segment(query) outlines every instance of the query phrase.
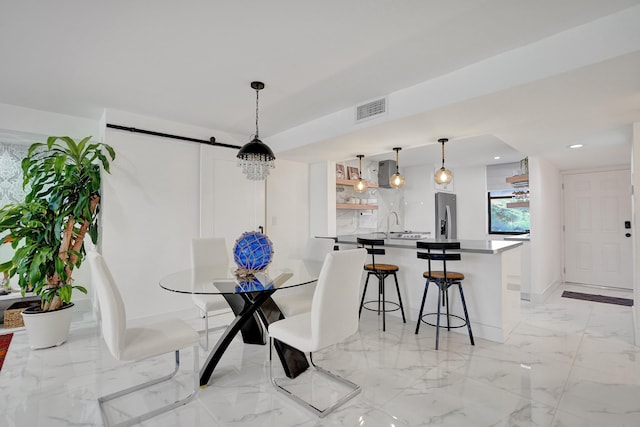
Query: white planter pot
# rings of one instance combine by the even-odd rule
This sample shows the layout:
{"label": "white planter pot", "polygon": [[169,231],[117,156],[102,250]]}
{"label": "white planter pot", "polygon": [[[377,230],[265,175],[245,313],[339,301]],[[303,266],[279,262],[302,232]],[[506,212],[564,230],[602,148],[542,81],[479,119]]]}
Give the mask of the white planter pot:
{"label": "white planter pot", "polygon": [[21,312],[27,333],[30,347],[33,349],[41,349],[60,345],[66,341],[69,332],[72,314],[73,302],[57,311],[29,313]]}

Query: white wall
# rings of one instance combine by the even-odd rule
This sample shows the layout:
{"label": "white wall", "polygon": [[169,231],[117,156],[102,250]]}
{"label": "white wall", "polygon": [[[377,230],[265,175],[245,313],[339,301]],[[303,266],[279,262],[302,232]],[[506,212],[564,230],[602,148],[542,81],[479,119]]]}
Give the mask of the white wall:
{"label": "white wall", "polygon": [[275,256],[298,257],[304,247],[309,236],[309,213],[309,167],[306,163],[302,163],[282,160],[276,160],[276,167],[271,173],[267,180],[267,211],[266,232],[273,243]]}
{"label": "white wall", "polygon": [[[129,319],[148,316],[161,312],[168,312],[189,307],[192,299],[185,295],[171,293],[161,289],[158,284],[161,277],[177,270],[188,268],[190,264],[190,239],[199,235],[199,146],[195,143],[182,142],[121,131],[107,130],[105,141],[114,148],[117,156],[111,167],[111,174],[104,174],[101,223],[101,250],[120,289]],[[145,128],[127,120],[126,125]]]}
{"label": "white wall", "polygon": [[335,166],[335,162],[322,161],[310,164],[308,168],[309,172],[308,186],[309,202],[309,236],[336,236],[336,219]]}
{"label": "white wall", "polygon": [[90,136],[99,139],[101,134],[99,119],[90,119],[20,107],[12,105],[0,104],[0,130],[6,130],[44,136],[69,136],[75,139]]}
{"label": "white wall", "polygon": [[[190,296],[171,293],[160,288],[157,282],[166,274],[190,267],[190,242],[193,237],[212,235],[225,237],[230,248],[240,233],[264,224],[264,210],[256,207],[264,204],[264,182],[254,183],[247,180],[235,164],[236,150],[107,129],[106,142],[113,146],[117,154],[110,175],[105,175],[103,192],[101,249],[120,287],[129,318],[138,318],[192,307]],[[268,228],[278,255],[290,252],[292,247],[302,247],[307,238],[308,216],[306,165],[276,160],[276,168],[270,178],[268,211],[271,219]],[[212,134],[221,142],[239,145],[243,144],[220,132],[116,111],[107,111],[106,122],[209,140]],[[294,232],[286,234],[289,225]],[[277,224],[272,225],[274,216]]]}
{"label": "white wall", "polygon": [[487,208],[486,171],[485,166],[476,166],[454,170],[454,186],[457,202],[457,235],[458,239],[472,240],[484,240],[488,238],[487,229]]}
{"label": "white wall", "polygon": [[564,261],[562,230],[562,177],[557,168],[544,159],[538,156],[529,156],[530,219],[531,217],[531,300],[535,302],[543,302],[546,295],[562,282],[562,268]]}
{"label": "white wall", "polygon": [[423,166],[403,167],[402,172],[405,177],[405,184],[403,188],[405,205],[404,214],[404,225],[406,230],[428,232],[435,237],[435,211],[434,184],[432,172],[433,168],[431,164]]}

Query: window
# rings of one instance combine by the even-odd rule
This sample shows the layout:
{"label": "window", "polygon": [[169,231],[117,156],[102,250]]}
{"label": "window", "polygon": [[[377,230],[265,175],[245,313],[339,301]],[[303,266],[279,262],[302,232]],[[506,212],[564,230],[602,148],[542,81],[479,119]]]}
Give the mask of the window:
{"label": "window", "polygon": [[513,190],[500,190],[498,191],[492,191],[488,193],[488,230],[489,234],[521,234],[528,233],[530,229],[529,207],[521,207],[513,208],[507,207],[507,203],[514,202],[513,195]]}

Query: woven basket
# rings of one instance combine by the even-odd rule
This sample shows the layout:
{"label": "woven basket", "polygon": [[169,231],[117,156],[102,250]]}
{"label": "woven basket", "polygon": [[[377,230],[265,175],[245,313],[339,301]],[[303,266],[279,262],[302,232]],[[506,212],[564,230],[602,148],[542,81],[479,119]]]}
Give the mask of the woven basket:
{"label": "woven basket", "polygon": [[22,311],[27,308],[37,303],[37,299],[36,301],[22,301],[14,303],[10,306],[4,311],[4,329],[22,327],[24,326],[23,319],[21,315]]}

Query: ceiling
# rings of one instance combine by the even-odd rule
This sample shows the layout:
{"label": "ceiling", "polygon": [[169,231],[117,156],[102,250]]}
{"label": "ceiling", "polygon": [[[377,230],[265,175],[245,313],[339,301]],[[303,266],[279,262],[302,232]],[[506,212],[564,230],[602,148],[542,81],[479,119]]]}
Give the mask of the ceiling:
{"label": "ceiling", "polygon": [[[401,145],[401,165],[439,163],[438,137],[448,137],[447,164],[462,165],[478,162],[495,163],[531,155],[543,156],[563,170],[629,164],[633,123],[640,119],[640,0],[459,0],[451,3],[438,0],[365,0],[308,2],[292,0],[192,1],[178,2],[153,0],[94,2],[83,0],[0,2],[0,103],[97,119],[108,109],[122,110],[222,131],[246,141],[254,131],[255,94],[248,84],[253,80],[265,81],[267,87],[260,94],[260,134],[280,158],[303,161],[350,159],[361,153],[370,158],[394,158],[392,147]],[[387,97],[389,111],[381,117],[358,124],[354,120],[354,106],[381,97]],[[568,150],[568,144],[583,142],[584,149]]]}

